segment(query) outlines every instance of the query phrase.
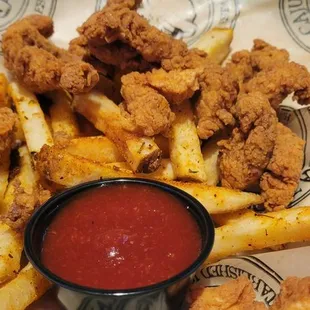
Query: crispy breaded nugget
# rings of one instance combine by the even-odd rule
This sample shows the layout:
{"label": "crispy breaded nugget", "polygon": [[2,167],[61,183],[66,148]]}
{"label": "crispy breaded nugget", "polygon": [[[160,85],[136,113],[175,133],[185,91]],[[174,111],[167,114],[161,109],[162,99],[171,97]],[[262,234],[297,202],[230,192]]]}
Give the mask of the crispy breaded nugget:
{"label": "crispy breaded nugget", "polygon": [[251,56],[251,64],[254,70],[257,71],[267,70],[272,68],[276,66],[280,66],[289,62],[289,54],[287,50],[277,48],[260,39],[255,39],[253,47],[250,54]]}
{"label": "crispy breaded nugget", "polygon": [[80,61],[78,57],[56,46],[45,38],[53,33],[53,22],[48,16],[33,15],[16,22],[7,28],[2,40],[2,45],[5,63],[5,65],[12,73],[32,91],[39,93],[61,88],[73,93],[85,92],[89,90],[97,83],[99,78],[97,72],[90,64]]}
{"label": "crispy breaded nugget", "polygon": [[301,278],[293,277],[288,277],[281,285],[281,289],[280,293],[271,307],[270,310],[306,310],[310,309],[310,277]]}
{"label": "crispy breaded nugget", "polygon": [[168,72],[162,69],[155,69],[151,72],[144,73],[133,72],[122,77],[122,85],[121,92],[124,99],[124,107],[134,122],[142,132],[143,134],[152,136],[164,132],[168,130],[174,118],[174,114],[171,110],[169,104],[180,104],[189,98],[193,96],[194,92],[199,89],[198,78],[198,74],[197,70],[190,69],[182,70],[175,70]]}
{"label": "crispy breaded nugget", "polygon": [[143,134],[151,136],[167,130],[174,119],[174,113],[172,113],[168,102],[165,97],[156,90],[150,87],[144,74],[140,74],[137,72],[133,72],[122,77],[122,83],[123,83],[121,91],[122,95],[125,100],[125,108],[130,117]]}
{"label": "crispy breaded nugget", "polygon": [[310,104],[310,74],[306,68],[306,67],[293,62],[289,62],[280,66],[273,67],[272,69],[259,72],[254,78],[244,85],[244,91],[247,92],[258,91],[266,95],[274,109],[277,109],[279,105],[289,94],[294,93],[293,99],[297,101],[301,104]]}
{"label": "crispy breaded nugget", "polygon": [[[235,280],[232,280],[218,287],[213,287],[202,289],[198,292],[198,296],[193,297],[196,299],[190,307],[190,310],[258,310],[263,310],[267,309],[263,303],[254,301],[256,296],[251,282],[244,275]],[[196,294],[195,290],[192,294]]]}
{"label": "crispy breaded nugget", "polygon": [[201,95],[197,103],[196,110],[198,118],[198,123],[197,128],[199,137],[202,139],[210,138],[214,133],[228,125],[232,126],[235,124],[235,120],[230,110],[234,103],[237,95],[236,87],[229,75],[228,71],[213,63],[209,63],[209,65],[205,67],[204,71],[200,79]]}
{"label": "crispy breaded nugget", "polygon": [[233,130],[232,135],[230,139],[219,142],[220,148],[220,166],[222,185],[226,187],[238,189],[244,189],[258,182],[261,175],[268,164],[272,153],[276,136],[276,127],[278,120],[275,112],[271,107],[266,97],[260,93],[256,92],[255,93],[240,95],[236,104],[233,110],[240,127]]}
{"label": "crispy breaded nugget", "polygon": [[79,33],[87,38],[90,43],[96,42],[99,44],[106,44],[117,41],[121,41],[128,44],[140,53],[146,61],[159,63],[164,59],[170,59],[175,56],[182,57],[189,53],[187,46],[183,41],[174,39],[170,36],[162,32],[153,26],[150,25],[146,19],[127,7],[121,7],[118,5],[109,5],[102,10],[93,14],[82,26],[78,28]]}
{"label": "crispy breaded nugget", "polygon": [[303,163],[304,153],[304,146],[305,142],[295,134],[291,130],[280,123],[278,123],[276,129],[276,135],[275,144],[271,158],[267,166],[268,172],[264,173],[261,179],[260,184],[262,191],[262,195],[265,200],[265,207],[270,210],[276,209],[280,209],[288,205],[292,201],[294,193],[298,186],[300,176]]}

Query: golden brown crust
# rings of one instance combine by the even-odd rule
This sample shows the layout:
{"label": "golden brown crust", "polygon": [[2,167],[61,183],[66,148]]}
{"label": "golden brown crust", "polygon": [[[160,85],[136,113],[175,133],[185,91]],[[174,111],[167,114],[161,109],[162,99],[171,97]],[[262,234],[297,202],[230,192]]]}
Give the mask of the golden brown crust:
{"label": "golden brown crust", "polygon": [[[60,83],[62,75],[66,75],[66,80],[70,77],[71,83],[64,84],[63,87],[74,85],[76,86],[66,89],[78,93],[87,91],[97,83],[99,78],[97,73],[91,65],[78,61],[78,57],[56,46],[45,38],[52,33],[53,27],[53,22],[49,17],[37,15],[33,15],[16,22],[8,27],[3,37],[2,43],[5,65],[14,75],[32,91],[39,93],[53,90],[61,87]],[[75,65],[77,72],[82,71],[85,73],[85,66],[89,67],[87,74],[83,77],[80,75],[76,76],[71,74],[71,67]],[[71,62],[71,66],[65,66]]]}
{"label": "golden brown crust", "polygon": [[226,187],[240,189],[245,189],[252,185],[257,183],[264,170],[269,162],[274,146],[276,135],[276,127],[278,120],[275,112],[271,107],[266,97],[257,92],[246,95],[240,95],[236,104],[233,110],[240,127],[234,129],[231,138],[220,142],[219,144],[221,147],[220,166],[222,185]]}
{"label": "golden brown crust", "polygon": [[190,305],[190,310],[258,310],[266,310],[267,308],[263,303],[255,301],[255,293],[251,282],[244,275],[235,280],[232,280],[218,287],[214,287],[206,288],[202,290],[200,288],[197,296],[194,291],[192,293],[195,300],[191,306]]}
{"label": "golden brown crust", "polygon": [[306,310],[310,309],[310,277],[301,278],[293,277],[288,277],[281,285],[281,290],[273,305],[271,306],[270,310]]}

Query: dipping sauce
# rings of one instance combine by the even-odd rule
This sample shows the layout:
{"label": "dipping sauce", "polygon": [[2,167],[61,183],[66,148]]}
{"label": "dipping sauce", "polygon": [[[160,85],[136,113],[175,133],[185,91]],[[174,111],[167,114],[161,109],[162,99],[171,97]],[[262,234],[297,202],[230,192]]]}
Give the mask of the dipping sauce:
{"label": "dipping sauce", "polygon": [[100,289],[131,289],[151,285],[166,280],[188,268],[199,256],[202,244],[199,228],[195,220],[186,208],[185,203],[171,194],[150,185],[136,184],[117,184],[88,190],[76,196],[65,205],[55,216],[45,234],[42,246],[41,258],[42,262],[51,272],[68,281],[84,286]]}

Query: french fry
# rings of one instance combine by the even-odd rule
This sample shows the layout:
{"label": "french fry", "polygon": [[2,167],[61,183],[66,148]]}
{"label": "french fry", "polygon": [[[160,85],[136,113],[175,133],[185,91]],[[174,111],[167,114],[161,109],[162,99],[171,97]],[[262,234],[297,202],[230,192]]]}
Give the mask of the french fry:
{"label": "french fry", "polygon": [[68,94],[61,90],[48,93],[48,97],[52,99],[53,103],[49,109],[51,121],[51,125],[53,134],[54,141],[56,142],[65,140],[69,140],[80,136],[80,133],[76,117],[70,105],[71,99]]}
{"label": "french fry", "polygon": [[186,192],[191,195],[203,204],[210,214],[220,214],[232,212],[244,209],[253,205],[260,204],[264,201],[261,196],[256,194],[238,191],[221,187],[208,186],[208,185],[201,183],[182,182],[174,181],[164,181],[168,184],[176,187]]}
{"label": "french fry", "polygon": [[86,137],[74,139],[63,145],[64,150],[65,150],[72,155],[82,157],[94,161],[101,163],[109,163],[120,162],[124,161],[124,159],[117,148],[113,142],[106,137],[102,136],[97,136],[93,137]]}
{"label": "french fry", "polygon": [[131,177],[133,176],[132,170],[124,169],[117,167],[112,167],[108,165],[102,165],[96,162],[88,160],[82,157],[74,156],[67,152],[55,147],[44,146],[41,150],[42,151],[36,155],[36,167],[39,174],[46,179],[62,186],[69,187],[85,182],[95,180],[102,178]]}
{"label": "french fry", "polygon": [[225,257],[246,251],[256,250],[293,242],[302,242],[310,240],[310,207],[298,207],[264,214],[256,214],[252,211],[238,220],[234,220],[216,229],[214,247],[206,263],[217,261]]}
{"label": "french fry", "polygon": [[44,114],[37,99],[34,94],[29,91],[22,86],[15,82],[14,82],[9,85],[9,94],[12,98],[16,108],[24,133],[28,148],[31,153],[35,153],[39,152],[41,148],[44,144],[51,145],[53,144],[52,136],[48,126],[45,120]]}
{"label": "french fry", "polygon": [[213,213],[212,218],[214,222],[217,226],[221,226],[233,223],[249,215],[251,215],[253,214],[253,210],[245,209],[234,212],[221,214],[214,214]]}
{"label": "french fry", "polygon": [[219,148],[217,145],[218,140],[216,139],[211,139],[211,141],[207,141],[203,147],[202,148],[202,152],[204,163],[204,167],[206,175],[206,184],[208,185],[215,186],[219,183],[220,177],[220,173],[218,161],[219,152]]}
{"label": "french fry", "polygon": [[[174,172],[172,162],[168,159],[162,159],[160,167],[154,172],[153,173],[145,174],[140,174],[138,173],[134,175],[136,177],[143,178],[158,179],[162,181],[168,180],[175,180],[176,176]],[[116,163],[111,163],[106,165],[115,169],[119,169],[118,168],[130,170],[128,163],[124,162],[114,162]]]}
{"label": "french fry", "polygon": [[0,288],[0,310],[23,310],[40,297],[50,288],[51,284],[40,274],[36,271],[29,262],[20,272],[15,279],[12,280]]}
{"label": "french fry", "polygon": [[176,118],[170,130],[169,137],[170,158],[177,178],[181,180],[204,181],[206,180],[206,176],[203,158],[201,152],[200,141],[198,136],[191,105],[189,101],[185,101],[185,102],[172,108],[176,116]]}
{"label": "french fry", "polygon": [[[18,228],[23,227],[25,223],[34,210],[36,206],[38,197],[38,190],[37,186],[36,175],[33,169],[31,156],[26,146],[24,145],[19,148],[20,165],[18,174],[11,180],[8,186],[5,194],[4,201],[2,207],[1,212],[6,218],[6,223],[13,228]],[[19,207],[22,211],[21,214],[17,215],[17,210]]]}
{"label": "french fry", "polygon": [[8,95],[8,81],[5,74],[1,73],[0,74],[0,107],[10,107],[10,105]]}
{"label": "french fry", "polygon": [[2,160],[0,163],[0,208],[3,204],[4,194],[6,190],[8,185],[8,181],[10,164],[10,152],[8,151],[2,155]]}
{"label": "french fry", "polygon": [[211,59],[217,63],[221,64],[230,52],[230,45],[232,41],[233,37],[233,28],[214,28],[206,32],[200,36],[199,40],[194,43],[193,47],[198,48],[206,52]]}
{"label": "french fry", "polygon": [[[23,247],[23,240],[22,235],[16,232],[7,225],[3,223],[0,223],[0,284],[12,278],[16,275],[20,268],[20,261],[22,253]],[[1,297],[0,299],[0,303],[1,305]],[[0,309],[4,309],[1,306]]]}
{"label": "french fry", "polygon": [[130,125],[128,121],[122,117],[119,107],[105,96],[95,91],[93,91],[87,94],[79,95],[74,97],[73,105],[75,109],[93,123],[97,129],[101,130],[110,140],[114,142],[122,155],[129,164],[134,172],[143,172],[147,173],[155,171],[159,167],[161,158],[161,151],[152,138],[148,137],[142,137],[123,129]]}

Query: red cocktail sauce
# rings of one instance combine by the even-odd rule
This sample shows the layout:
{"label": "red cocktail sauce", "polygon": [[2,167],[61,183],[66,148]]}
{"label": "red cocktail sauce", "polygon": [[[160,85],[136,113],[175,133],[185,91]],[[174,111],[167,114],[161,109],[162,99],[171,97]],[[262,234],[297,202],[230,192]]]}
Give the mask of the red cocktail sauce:
{"label": "red cocktail sauce", "polygon": [[78,195],[68,203],[62,210],[58,212],[47,230],[43,241],[41,257],[42,262],[51,272],[68,281],[84,286],[100,289],[131,289],[151,285],[165,280],[183,271],[195,261],[201,250],[201,238],[198,226],[194,219],[184,206],[183,202],[172,195],[155,187],[139,184],[118,184],[92,189]]}

